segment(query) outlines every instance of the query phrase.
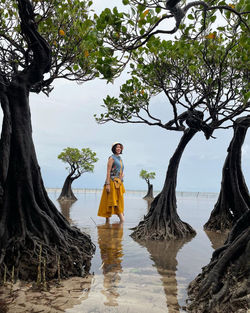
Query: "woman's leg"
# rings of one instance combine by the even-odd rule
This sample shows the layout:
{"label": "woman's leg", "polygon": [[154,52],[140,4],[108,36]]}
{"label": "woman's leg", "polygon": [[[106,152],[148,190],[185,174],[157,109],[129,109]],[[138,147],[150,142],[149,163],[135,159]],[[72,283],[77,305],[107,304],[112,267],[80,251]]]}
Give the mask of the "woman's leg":
{"label": "woman's leg", "polygon": [[118,213],[120,214],[117,214],[119,218],[121,223],[123,223],[125,219],[124,220],[124,215],[122,213]]}

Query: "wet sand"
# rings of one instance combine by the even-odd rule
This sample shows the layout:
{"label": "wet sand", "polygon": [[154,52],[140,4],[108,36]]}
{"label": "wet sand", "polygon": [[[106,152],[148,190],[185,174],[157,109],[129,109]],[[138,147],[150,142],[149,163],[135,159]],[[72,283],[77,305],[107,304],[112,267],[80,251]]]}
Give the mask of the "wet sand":
{"label": "wet sand", "polygon": [[[71,203],[60,203],[56,201],[58,194],[51,192],[50,197],[55,203],[58,208],[70,222],[89,234],[96,246],[96,253],[92,260],[91,273],[87,278],[73,278],[62,281],[59,286],[50,282],[48,291],[39,291],[30,284],[18,282],[14,285],[9,283],[0,290],[0,299],[7,304],[8,312],[14,313],[35,312],[65,312],[69,313],[92,312],[125,312],[138,313],[185,312],[186,287],[209,261],[214,249],[222,245],[226,237],[225,234],[203,232],[203,225],[207,220],[217,198],[195,197],[178,197],[178,212],[182,220],[188,222],[197,231],[197,235],[192,239],[167,242],[136,242],[129,236],[131,227],[135,226],[147,211],[148,203],[142,199],[143,195],[128,193],[125,198],[125,221],[123,225],[119,224],[116,216],[112,217],[110,224],[104,224],[104,220],[96,215],[101,194],[97,193],[76,194],[78,201]],[[0,312],[4,313],[4,307],[0,305]]]}

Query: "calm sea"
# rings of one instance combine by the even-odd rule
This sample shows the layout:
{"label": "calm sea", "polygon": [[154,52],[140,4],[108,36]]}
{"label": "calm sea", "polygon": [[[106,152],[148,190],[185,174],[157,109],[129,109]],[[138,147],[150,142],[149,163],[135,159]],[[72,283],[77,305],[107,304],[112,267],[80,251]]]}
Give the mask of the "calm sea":
{"label": "calm sea", "polygon": [[64,311],[69,313],[86,312],[147,312],[154,313],[168,312],[172,313],[179,312],[185,312],[185,302],[187,295],[187,286],[201,271],[202,267],[209,263],[213,251],[224,243],[226,235],[203,231],[203,225],[208,219],[217,199],[217,194],[183,193],[177,193],[178,213],[183,221],[187,222],[196,230],[197,234],[193,239],[172,241],[139,243],[130,238],[131,228],[137,225],[147,212],[149,203],[143,199],[144,194],[140,192],[127,192],[125,196],[125,222],[122,226],[118,222],[118,217],[113,216],[109,225],[105,225],[105,219],[96,216],[101,195],[100,191],[74,192],[78,200],[73,203],[69,202],[59,203],[57,199],[60,193],[49,191],[49,196],[58,208],[71,223],[90,235],[96,247],[96,252],[92,260],[91,276],[75,306]]}

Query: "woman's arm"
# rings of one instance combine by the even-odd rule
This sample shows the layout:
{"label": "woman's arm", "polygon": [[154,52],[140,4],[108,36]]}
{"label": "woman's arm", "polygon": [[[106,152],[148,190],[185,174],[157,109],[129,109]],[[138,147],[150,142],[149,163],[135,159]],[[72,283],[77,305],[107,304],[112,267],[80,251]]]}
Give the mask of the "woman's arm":
{"label": "woman's arm", "polygon": [[107,165],[107,174],[105,183],[107,192],[110,192],[110,174],[112,166],[114,162],[113,158],[111,157],[109,157]]}
{"label": "woman's arm", "polygon": [[124,180],[123,179],[124,177],[124,173],[123,168],[124,170],[123,162],[124,161],[120,160],[121,168],[122,170],[120,174],[120,179]]}

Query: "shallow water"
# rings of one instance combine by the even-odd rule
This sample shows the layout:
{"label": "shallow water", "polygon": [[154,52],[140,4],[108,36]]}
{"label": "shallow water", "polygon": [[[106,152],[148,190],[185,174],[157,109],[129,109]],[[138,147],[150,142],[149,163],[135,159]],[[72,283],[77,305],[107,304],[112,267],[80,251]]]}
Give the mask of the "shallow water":
{"label": "shallow water", "polygon": [[208,219],[216,201],[216,197],[195,197],[181,196],[177,197],[178,205],[178,213],[182,220],[189,223],[196,230],[197,234],[194,238],[187,240],[141,243],[136,242],[129,236],[131,232],[130,228],[136,226],[148,209],[148,202],[142,199],[143,193],[125,193],[125,223],[120,225],[116,216],[112,216],[110,225],[104,225],[104,219],[96,216],[101,195],[100,191],[93,193],[76,193],[78,199],[75,203],[66,202],[62,204],[57,202],[58,193],[50,193],[49,196],[58,208],[71,223],[77,226],[90,235],[96,247],[96,252],[93,258],[90,272],[93,274],[83,289],[76,296],[77,300],[73,306],[63,311],[68,313],[89,312],[148,312],[153,313],[168,312],[172,313],[185,311],[184,307],[187,294],[186,292],[188,284],[201,272],[201,268],[209,262],[214,249],[222,245],[227,235],[203,232],[203,225]]}

